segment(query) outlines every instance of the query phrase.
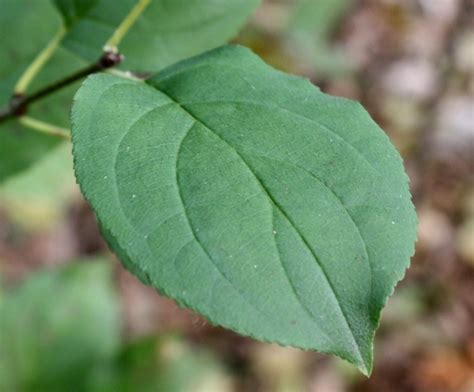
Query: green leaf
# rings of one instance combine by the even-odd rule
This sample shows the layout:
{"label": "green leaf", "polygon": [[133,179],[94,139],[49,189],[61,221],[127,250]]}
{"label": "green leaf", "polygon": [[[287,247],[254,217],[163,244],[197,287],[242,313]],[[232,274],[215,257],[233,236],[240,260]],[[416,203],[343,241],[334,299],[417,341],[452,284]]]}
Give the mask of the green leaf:
{"label": "green leaf", "polygon": [[[125,55],[124,67],[136,71],[152,71],[225,43],[236,34],[247,18],[255,9],[260,0],[152,0],[120,45],[120,52]],[[116,28],[135,4],[136,0],[69,0],[53,0],[70,29],[63,43],[65,47],[89,61],[94,61],[100,56],[103,47]]]}
{"label": "green leaf", "polygon": [[108,243],[137,271],[164,294],[204,315],[211,321],[257,339],[335,354],[355,364],[365,373],[371,372],[373,339],[382,308],[407,267],[414,248],[416,220],[401,159],[385,135],[358,103],[323,94],[308,81],[276,71],[246,49],[228,45],[171,67],[144,83],[103,75],[90,76],[76,95],[72,113],[75,173],[83,193],[94,209],[101,224],[114,239]]}
{"label": "green leaf", "polygon": [[65,24],[67,28],[72,28],[75,24],[80,22],[82,18],[87,17],[90,12],[92,12],[93,8],[97,6],[99,0],[53,0],[54,4],[60,12],[63,17]]}
{"label": "green leaf", "polygon": [[294,14],[291,21],[291,25],[292,29],[312,33],[315,41],[328,41],[338,22],[351,5],[351,0],[321,0],[317,2],[310,0],[298,0],[295,5]]}
{"label": "green leaf", "polygon": [[[9,100],[16,82],[22,73],[42,48],[46,45],[60,25],[61,21],[54,7],[47,1],[11,0],[0,0],[0,50],[6,54],[0,62],[0,108],[4,107]],[[11,176],[23,171],[49,151],[59,142],[58,138],[36,133],[20,125],[14,120],[0,124],[0,182]],[[68,88],[33,105],[28,113],[33,117],[62,126],[69,127],[68,115],[76,85]],[[30,88],[34,91],[69,73],[73,72],[82,66],[84,62],[61,48],[40,74],[37,81]]]}
{"label": "green leaf", "polygon": [[346,75],[354,66],[344,51],[333,42],[333,34],[336,28],[339,26],[340,20],[353,4],[351,0],[300,0],[295,3],[293,14],[287,35],[288,45],[292,46],[292,52],[299,56],[300,62],[309,62],[314,68],[318,76],[334,78]]}
{"label": "green leaf", "polygon": [[7,294],[0,304],[0,391],[63,391],[68,390],[85,391],[88,375],[116,354],[120,338],[119,304],[111,284],[111,266],[97,260],[83,260],[54,270],[45,270],[35,274],[15,290]]}

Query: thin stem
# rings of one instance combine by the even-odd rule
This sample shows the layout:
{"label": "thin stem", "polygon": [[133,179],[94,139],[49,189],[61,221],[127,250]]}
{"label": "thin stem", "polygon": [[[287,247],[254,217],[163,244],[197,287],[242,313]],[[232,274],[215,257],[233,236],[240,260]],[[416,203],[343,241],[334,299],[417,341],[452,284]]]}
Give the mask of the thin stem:
{"label": "thin stem", "polygon": [[107,42],[103,50],[117,52],[117,48],[120,43],[125,35],[145,9],[151,1],[149,0],[139,0],[129,13],[117,28]]}
{"label": "thin stem", "polygon": [[12,98],[7,107],[0,110],[0,123],[14,117],[18,117],[24,115],[31,104],[89,75],[112,67],[121,62],[124,57],[117,53],[105,52],[97,62],[65,78],[55,82],[47,86],[28,96],[19,94],[15,94]]}
{"label": "thin stem", "polygon": [[[108,68],[116,64],[121,61],[121,58],[115,58],[115,54],[113,59],[104,56],[109,56],[109,54],[105,54],[100,60],[93,64],[83,69],[78,71],[67,77],[63,79],[45,87],[34,93],[28,96],[23,99],[22,104],[26,106],[69,85],[91,74],[96,73],[100,71]],[[110,59],[110,63],[108,62]]]}
{"label": "thin stem", "polygon": [[37,56],[20,77],[15,86],[14,89],[15,94],[19,95],[24,93],[32,81],[41,70],[47,62],[52,56],[55,52],[59,45],[66,32],[65,26],[61,26],[55,35],[47,45]]}
{"label": "thin stem", "polygon": [[63,138],[67,140],[71,140],[70,131],[64,128],[48,123],[26,116],[23,116],[18,119],[19,123],[26,127],[39,132],[46,134]]}

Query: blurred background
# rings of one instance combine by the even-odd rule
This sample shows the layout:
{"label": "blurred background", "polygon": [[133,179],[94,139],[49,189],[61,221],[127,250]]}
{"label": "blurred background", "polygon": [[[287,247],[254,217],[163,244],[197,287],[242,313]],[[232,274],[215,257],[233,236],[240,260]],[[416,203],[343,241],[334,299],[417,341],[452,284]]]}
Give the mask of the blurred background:
{"label": "blurred background", "polygon": [[[0,189],[0,382],[16,372],[29,381],[32,391],[80,391],[325,392],[474,392],[474,0],[266,0],[235,41],[248,46],[276,68],[307,77],[327,93],[359,100],[389,136],[403,156],[419,218],[419,236],[412,266],[385,308],[376,341],[375,370],[368,380],[343,361],[319,354],[263,344],[208,324],[205,320],[146,287],[120,266],[100,237],[93,214],[80,195],[72,174],[70,145],[64,144],[23,174],[6,182]],[[16,363],[4,365],[15,356]]]}

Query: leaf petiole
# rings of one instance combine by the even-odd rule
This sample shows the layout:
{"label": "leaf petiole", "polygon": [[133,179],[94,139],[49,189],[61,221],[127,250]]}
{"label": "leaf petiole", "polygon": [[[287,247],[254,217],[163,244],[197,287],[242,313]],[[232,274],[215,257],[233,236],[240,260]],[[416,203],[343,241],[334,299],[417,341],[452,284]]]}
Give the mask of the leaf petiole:
{"label": "leaf petiole", "polygon": [[54,136],[60,137],[67,140],[71,140],[70,131],[67,129],[48,123],[26,116],[23,116],[18,119],[19,123],[28,128],[35,131],[46,134]]}
{"label": "leaf petiole", "polygon": [[36,76],[42,69],[55,52],[59,46],[61,41],[64,36],[66,32],[65,26],[61,25],[61,26],[55,35],[50,41],[47,45],[37,56],[20,77],[15,86],[14,89],[15,94],[19,95],[23,94]]}
{"label": "leaf petiole", "polygon": [[117,48],[120,43],[125,35],[133,25],[137,19],[143,12],[150,2],[150,0],[139,0],[129,13],[120,24],[106,43],[103,51],[108,51],[117,52]]}
{"label": "leaf petiole", "polygon": [[113,75],[118,76],[122,78],[131,80],[136,81],[143,81],[145,80],[139,77],[138,77],[131,72],[129,71],[122,71],[117,69],[111,68],[106,70],[108,71],[107,72]]}

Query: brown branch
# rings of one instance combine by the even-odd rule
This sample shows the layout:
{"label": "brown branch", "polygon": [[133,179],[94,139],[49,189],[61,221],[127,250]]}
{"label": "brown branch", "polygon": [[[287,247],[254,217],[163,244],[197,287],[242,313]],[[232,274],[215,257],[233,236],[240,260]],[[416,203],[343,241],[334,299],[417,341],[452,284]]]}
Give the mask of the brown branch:
{"label": "brown branch", "polygon": [[25,95],[17,94],[13,95],[8,105],[4,108],[0,110],[0,123],[4,122],[12,118],[21,116],[25,114],[31,104],[42,99],[71,84],[91,74],[113,67],[118,64],[123,60],[123,56],[117,53],[111,52],[104,52],[98,61],[83,69],[65,78],[55,82],[45,87],[30,95]]}

